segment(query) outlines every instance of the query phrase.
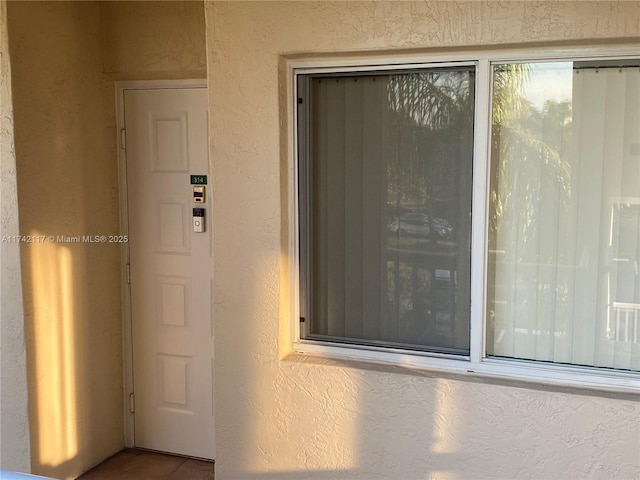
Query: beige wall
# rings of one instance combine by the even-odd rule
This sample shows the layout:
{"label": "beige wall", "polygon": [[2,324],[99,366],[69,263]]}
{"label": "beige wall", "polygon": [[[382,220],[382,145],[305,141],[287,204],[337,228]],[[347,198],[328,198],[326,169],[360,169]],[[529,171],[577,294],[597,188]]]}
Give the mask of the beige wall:
{"label": "beige wall", "polygon": [[214,273],[215,277],[216,478],[296,479],[555,478],[637,478],[640,473],[640,405],[631,398],[562,390],[416,374],[378,367],[294,358],[282,359],[281,351],[290,345],[280,331],[289,327],[287,287],[288,279],[287,128],[279,67],[280,55],[414,49],[559,41],[583,41],[639,36],[640,6],[637,2],[450,2],[206,2],[210,111],[210,154],[213,176]]}
{"label": "beige wall", "polygon": [[[24,324],[20,275],[20,244],[9,241],[2,241],[0,255],[0,354],[0,469],[30,472],[29,431],[27,400],[26,352],[24,338]],[[17,201],[16,164],[15,156],[11,80],[7,28],[6,2],[0,0],[0,170],[1,174],[0,193],[0,236],[11,238],[19,234]]]}
{"label": "beige wall", "polygon": [[[14,102],[20,232],[25,235],[63,236],[117,234],[119,230],[116,146],[113,84],[102,72],[99,6],[92,2],[9,2],[8,8]],[[120,301],[120,252],[118,244],[67,244],[48,240],[22,246],[22,269],[29,382],[29,411],[31,430],[31,461],[33,473],[71,479],[123,447],[122,347]]]}
{"label": "beige wall", "polygon": [[203,1],[114,1],[99,2],[104,50],[104,71],[117,80],[145,79],[192,78],[206,78],[205,43],[205,27]]}
{"label": "beige wall", "polygon": [[[114,79],[202,78],[206,75],[203,2],[10,2],[8,16],[14,86],[18,192],[21,234],[27,235],[107,235],[119,232]],[[22,283],[24,288],[25,332],[27,342],[29,417],[31,428],[31,464],[35,473],[70,479],[124,447],[120,287],[120,253],[118,245],[67,244],[47,241],[22,246]],[[2,354],[15,354],[16,370],[3,368],[2,432],[16,435],[15,443],[2,442],[2,452],[19,452],[13,465],[29,464],[29,439],[25,405],[27,387],[19,388],[20,352],[24,355],[19,292],[18,248],[3,244]],[[9,170],[11,157],[5,154],[5,132],[3,123],[3,216],[6,199],[8,221],[18,221],[14,189],[5,189],[5,165]],[[5,261],[5,249],[17,258],[14,266]],[[5,118],[5,90],[9,83],[3,83],[3,122]],[[5,403],[5,392],[12,392],[11,402]],[[17,388],[7,390],[5,377]],[[4,41],[2,61],[8,63]],[[2,65],[3,80],[9,73]],[[4,302],[11,293],[13,302]],[[13,279],[11,286],[4,277]]]}
{"label": "beige wall", "polygon": [[[214,188],[217,478],[528,478],[636,478],[639,473],[638,435],[640,431],[638,403],[629,399],[408,374],[385,369],[307,360],[280,360],[279,329],[290,321],[286,316],[286,244],[282,239],[288,228],[283,204],[281,172],[285,150],[280,122],[278,72],[279,55],[298,52],[376,51],[563,40],[600,39],[638,35],[639,9],[637,2],[574,3],[492,2],[365,3],[325,2],[275,3],[206,3],[211,123],[211,157]],[[194,40],[203,30],[197,7],[173,23],[165,19],[191,7],[113,3],[18,3],[9,5],[15,112],[21,233],[98,234],[117,230],[117,194],[112,81],[100,73],[105,69],[115,78],[171,78],[202,75],[202,44]],[[25,246],[22,259],[27,330],[32,458],[35,472],[69,477],[107,456],[122,445],[122,411],[118,253],[113,247],[50,244]]]}

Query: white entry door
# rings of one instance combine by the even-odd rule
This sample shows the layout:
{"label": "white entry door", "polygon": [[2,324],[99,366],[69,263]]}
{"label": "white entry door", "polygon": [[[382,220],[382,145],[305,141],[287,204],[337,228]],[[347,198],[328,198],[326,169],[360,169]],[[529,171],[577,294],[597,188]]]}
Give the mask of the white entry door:
{"label": "white entry door", "polygon": [[[213,459],[214,444],[212,352],[213,348],[211,304],[212,292],[212,269],[210,223],[210,181],[205,186],[204,203],[195,203],[191,176],[196,175],[200,187],[208,170],[207,135],[207,92],[205,88],[162,88],[158,89],[124,91],[124,110],[127,177],[133,365],[135,446],[208,459]],[[195,232],[194,208],[204,208],[204,232]]]}

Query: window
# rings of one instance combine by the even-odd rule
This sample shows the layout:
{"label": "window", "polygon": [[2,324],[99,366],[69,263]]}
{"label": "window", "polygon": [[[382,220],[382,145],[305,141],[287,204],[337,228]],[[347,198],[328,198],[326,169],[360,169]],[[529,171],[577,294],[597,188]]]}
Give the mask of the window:
{"label": "window", "polygon": [[603,378],[606,385],[626,384],[640,366],[640,59],[621,56],[617,58],[505,60],[482,58],[472,61],[351,68],[296,68],[300,276],[300,349],[331,348],[375,358],[394,355],[429,366],[524,376],[550,377],[562,372]]}
{"label": "window", "polygon": [[[545,62],[494,65],[491,195],[489,239],[489,277],[487,351],[489,355],[640,371],[639,309],[640,305],[638,210],[630,206],[640,201],[640,155],[632,153],[639,146],[640,68],[622,63]],[[514,96],[520,103],[502,110],[497,106],[502,96]]]}
{"label": "window", "polygon": [[382,72],[363,75],[316,75],[303,77],[309,92],[309,181],[307,188],[309,204],[308,327],[307,337],[342,342],[384,345],[469,355],[470,233],[473,135],[474,67],[463,67],[410,72]]}

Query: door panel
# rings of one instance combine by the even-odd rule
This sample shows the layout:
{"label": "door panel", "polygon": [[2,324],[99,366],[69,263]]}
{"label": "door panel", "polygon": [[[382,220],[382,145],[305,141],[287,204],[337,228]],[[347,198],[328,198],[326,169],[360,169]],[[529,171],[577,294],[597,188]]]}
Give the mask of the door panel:
{"label": "door panel", "polygon": [[212,263],[209,231],[194,233],[192,227],[192,207],[204,207],[209,215],[208,204],[194,204],[190,175],[208,175],[206,88],[168,89],[128,90],[124,92],[130,252],[134,388],[135,398],[135,446],[203,458],[213,459],[213,416],[211,290]]}

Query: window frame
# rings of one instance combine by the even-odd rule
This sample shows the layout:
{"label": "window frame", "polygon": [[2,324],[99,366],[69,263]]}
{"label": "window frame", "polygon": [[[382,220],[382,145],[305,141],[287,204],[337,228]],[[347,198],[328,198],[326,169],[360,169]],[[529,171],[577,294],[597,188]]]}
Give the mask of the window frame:
{"label": "window frame", "polygon": [[[636,43],[614,46],[533,49],[519,48],[501,50],[424,54],[348,57],[317,59],[290,59],[286,61],[288,115],[292,128],[288,128],[289,148],[289,252],[290,298],[292,351],[298,354],[312,355],[342,360],[361,361],[473,376],[482,376],[563,386],[579,387],[622,392],[640,392],[640,373],[593,367],[586,367],[525,360],[490,357],[486,355],[486,309],[488,253],[487,240],[489,213],[492,65],[502,63],[557,62],[640,58]],[[308,210],[308,189],[300,191],[300,178],[308,178],[305,161],[299,158],[300,148],[307,146],[299,142],[299,132],[304,128],[304,137],[308,138],[309,130],[298,113],[298,76],[319,73],[354,73],[358,72],[420,69],[475,65],[475,86],[471,236],[470,355],[458,355],[407,350],[385,346],[381,347],[333,342],[304,338],[304,324],[301,320],[301,292],[308,288],[306,277],[309,267],[301,264],[301,258],[306,259],[309,245],[303,241],[301,232],[308,227],[306,219],[300,219],[300,204],[305,203]]]}

